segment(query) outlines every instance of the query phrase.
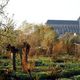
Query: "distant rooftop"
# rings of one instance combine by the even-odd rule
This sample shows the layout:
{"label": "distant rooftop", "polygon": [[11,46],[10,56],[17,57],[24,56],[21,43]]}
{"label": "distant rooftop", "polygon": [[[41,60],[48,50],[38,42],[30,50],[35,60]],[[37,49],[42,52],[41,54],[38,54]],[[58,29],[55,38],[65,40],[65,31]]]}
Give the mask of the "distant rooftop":
{"label": "distant rooftop", "polygon": [[66,32],[69,33],[75,33],[80,34],[80,17],[76,20],[47,20],[46,24],[50,25],[50,26],[54,27],[54,29],[57,33],[59,36],[65,34]]}
{"label": "distant rooftop", "polygon": [[48,19],[47,24],[79,24],[79,21],[77,20],[49,20]]}

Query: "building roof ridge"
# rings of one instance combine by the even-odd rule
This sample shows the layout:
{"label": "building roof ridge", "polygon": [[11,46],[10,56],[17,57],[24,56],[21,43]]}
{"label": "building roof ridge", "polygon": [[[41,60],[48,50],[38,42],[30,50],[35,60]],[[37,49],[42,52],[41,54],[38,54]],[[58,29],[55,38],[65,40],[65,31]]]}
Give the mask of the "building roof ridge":
{"label": "building roof ridge", "polygon": [[46,20],[49,21],[78,21],[76,20],[62,20],[50,19]]}

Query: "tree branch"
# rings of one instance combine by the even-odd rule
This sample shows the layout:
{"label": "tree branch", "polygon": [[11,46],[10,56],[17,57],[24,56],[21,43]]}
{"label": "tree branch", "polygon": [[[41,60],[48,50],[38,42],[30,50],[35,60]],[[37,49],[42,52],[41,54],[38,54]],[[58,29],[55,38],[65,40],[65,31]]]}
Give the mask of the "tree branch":
{"label": "tree branch", "polygon": [[6,3],[4,5],[0,5],[1,9],[3,9],[6,5],[7,7],[7,5],[9,1],[10,0],[6,0]]}
{"label": "tree branch", "polygon": [[0,36],[4,36],[8,38],[11,37],[0,33]]}

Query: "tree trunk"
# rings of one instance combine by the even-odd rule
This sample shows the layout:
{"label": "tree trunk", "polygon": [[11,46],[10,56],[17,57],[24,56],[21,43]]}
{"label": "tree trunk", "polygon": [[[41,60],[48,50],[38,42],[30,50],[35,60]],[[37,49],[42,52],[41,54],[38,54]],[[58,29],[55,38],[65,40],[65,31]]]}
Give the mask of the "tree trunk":
{"label": "tree trunk", "polygon": [[30,67],[28,64],[28,58],[26,54],[29,54],[27,53],[26,52],[26,47],[25,47],[23,48],[22,49],[22,70],[25,72],[29,72],[27,71],[31,68]]}
{"label": "tree trunk", "polygon": [[13,53],[13,70],[16,71],[16,55],[17,54]]}

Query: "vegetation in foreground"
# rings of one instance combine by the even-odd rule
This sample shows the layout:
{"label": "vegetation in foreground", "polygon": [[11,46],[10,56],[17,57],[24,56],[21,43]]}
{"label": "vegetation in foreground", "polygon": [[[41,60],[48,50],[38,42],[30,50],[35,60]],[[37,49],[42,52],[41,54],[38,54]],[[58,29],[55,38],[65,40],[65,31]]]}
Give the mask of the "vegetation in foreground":
{"label": "vegetation in foreground", "polygon": [[[31,72],[32,78],[35,80],[43,80],[48,79],[46,80],[50,79],[53,80],[59,79],[57,80],[72,80],[74,79],[79,80],[80,78],[80,62],[78,61],[73,60],[75,61],[70,60],[72,61],[63,62],[59,61],[59,59],[55,61],[50,58],[52,57],[46,57],[42,56],[38,57],[38,58],[34,56],[33,58],[29,59],[29,61],[32,65],[30,66],[33,66],[33,70]],[[0,76],[4,78],[3,76],[6,75],[5,79],[6,78],[8,80],[10,78],[16,79],[17,80],[17,79],[22,80],[30,79],[30,75],[28,73],[24,73],[21,68],[21,65],[19,57],[18,58],[16,62],[17,71],[15,73],[12,69],[12,63],[11,59],[0,59],[0,65],[1,63],[0,68]],[[8,70],[8,74],[7,75],[6,70]]]}

